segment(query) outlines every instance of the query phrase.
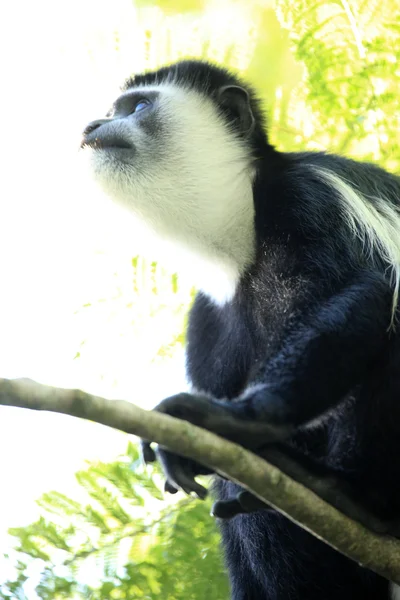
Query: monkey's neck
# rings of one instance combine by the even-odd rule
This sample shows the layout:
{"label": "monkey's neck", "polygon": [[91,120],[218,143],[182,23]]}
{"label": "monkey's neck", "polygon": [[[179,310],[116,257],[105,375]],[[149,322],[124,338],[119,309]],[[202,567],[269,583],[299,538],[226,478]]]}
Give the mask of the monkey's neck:
{"label": "monkey's neck", "polygon": [[[193,282],[196,287],[204,292],[219,304],[223,304],[234,296],[240,278],[249,266],[253,263],[255,255],[255,238],[253,193],[251,183],[243,185],[239,191],[240,198],[225,198],[226,202],[221,207],[221,215],[217,215],[216,219],[197,228],[195,223],[190,234],[174,240],[175,253],[172,259],[178,271],[182,270]],[[225,199],[217,198],[217,202]]]}

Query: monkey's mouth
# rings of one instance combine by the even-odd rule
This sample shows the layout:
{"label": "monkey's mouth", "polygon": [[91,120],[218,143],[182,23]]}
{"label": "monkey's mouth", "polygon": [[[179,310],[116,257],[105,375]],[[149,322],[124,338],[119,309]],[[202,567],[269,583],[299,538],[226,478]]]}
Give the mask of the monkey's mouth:
{"label": "monkey's mouth", "polygon": [[82,149],[88,147],[96,150],[119,149],[125,149],[133,150],[132,145],[126,141],[115,135],[95,135],[93,131],[93,133],[83,136],[81,141],[80,148]]}

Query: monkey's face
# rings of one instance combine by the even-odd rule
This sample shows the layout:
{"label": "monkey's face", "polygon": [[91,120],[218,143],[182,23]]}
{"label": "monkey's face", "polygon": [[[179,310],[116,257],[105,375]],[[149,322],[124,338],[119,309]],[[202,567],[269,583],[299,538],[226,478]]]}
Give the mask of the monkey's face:
{"label": "monkey's face", "polygon": [[160,238],[177,243],[181,255],[200,257],[206,271],[218,264],[231,282],[236,280],[245,265],[252,261],[254,246],[254,212],[252,188],[253,158],[246,136],[254,122],[247,92],[237,85],[222,86],[209,95],[198,90],[171,82],[155,85],[131,86],[116,100],[106,118],[91,122],[83,132],[82,149],[87,155],[92,173],[107,195],[126,207],[149,226]]}
{"label": "monkey's face", "polygon": [[89,160],[92,172],[106,193],[115,200],[124,204],[141,217],[158,232],[170,236],[186,236],[192,233],[206,237],[226,226],[232,212],[239,213],[248,206],[250,156],[246,146],[232,129],[211,100],[195,91],[170,84],[158,86],[128,89],[115,102],[107,117],[90,123],[83,133],[82,147],[86,153],[90,153]]}

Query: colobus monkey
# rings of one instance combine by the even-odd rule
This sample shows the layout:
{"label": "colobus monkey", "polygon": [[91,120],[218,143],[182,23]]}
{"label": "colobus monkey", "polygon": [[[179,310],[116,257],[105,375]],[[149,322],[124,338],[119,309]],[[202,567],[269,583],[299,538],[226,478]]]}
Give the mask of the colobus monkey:
{"label": "colobus monkey", "polygon": [[[253,90],[230,72],[201,61],[185,61],[128,79],[107,117],[90,123],[84,131],[82,144],[94,175],[107,194],[133,211],[163,239],[179,247],[178,257],[190,257],[192,271],[199,274],[199,291],[190,314],[187,335],[187,370],[193,391],[165,399],[155,410],[182,418],[236,442],[271,461],[343,511],[378,531],[398,535],[400,511],[400,337],[397,320],[400,273],[400,179],[376,166],[321,152],[282,153],[269,144],[263,114]],[[389,582],[350,561],[232,483],[217,478],[218,501],[213,511],[220,518],[233,600],[376,600],[390,597]],[[168,491],[205,492],[194,477],[208,470],[193,462],[158,448],[157,454],[166,474]],[[154,450],[144,441],[145,459],[154,460]]]}

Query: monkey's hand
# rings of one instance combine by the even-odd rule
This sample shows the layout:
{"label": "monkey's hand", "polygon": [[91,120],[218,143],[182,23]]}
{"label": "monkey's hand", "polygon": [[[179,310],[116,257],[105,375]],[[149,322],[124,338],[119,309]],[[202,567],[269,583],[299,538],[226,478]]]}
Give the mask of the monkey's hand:
{"label": "monkey's hand", "polygon": [[[182,393],[165,399],[154,410],[185,420],[193,424],[213,432],[220,436],[240,444],[249,449],[255,449],[262,445],[287,438],[293,432],[293,427],[278,422],[274,423],[266,419],[258,419],[249,399],[229,402],[213,400],[206,396]],[[145,462],[152,462],[158,459],[163,469],[166,479],[165,490],[174,494],[179,488],[188,493],[194,492],[199,498],[205,498],[207,490],[194,480],[197,475],[212,474],[210,470],[191,460],[179,456],[159,447],[154,452],[149,441],[142,441],[142,451]],[[277,399],[271,396],[270,401],[273,409],[276,405]],[[266,399],[264,394],[264,403]]]}
{"label": "monkey's hand", "polygon": [[151,449],[149,442],[143,441],[141,442],[142,454],[146,464],[158,460],[162,468],[165,478],[165,491],[174,494],[180,490],[184,491],[188,495],[192,493],[196,494],[198,498],[205,499],[207,495],[207,490],[194,479],[199,475],[211,475],[213,472],[209,469],[190,459],[172,453],[158,446],[155,450]]}

